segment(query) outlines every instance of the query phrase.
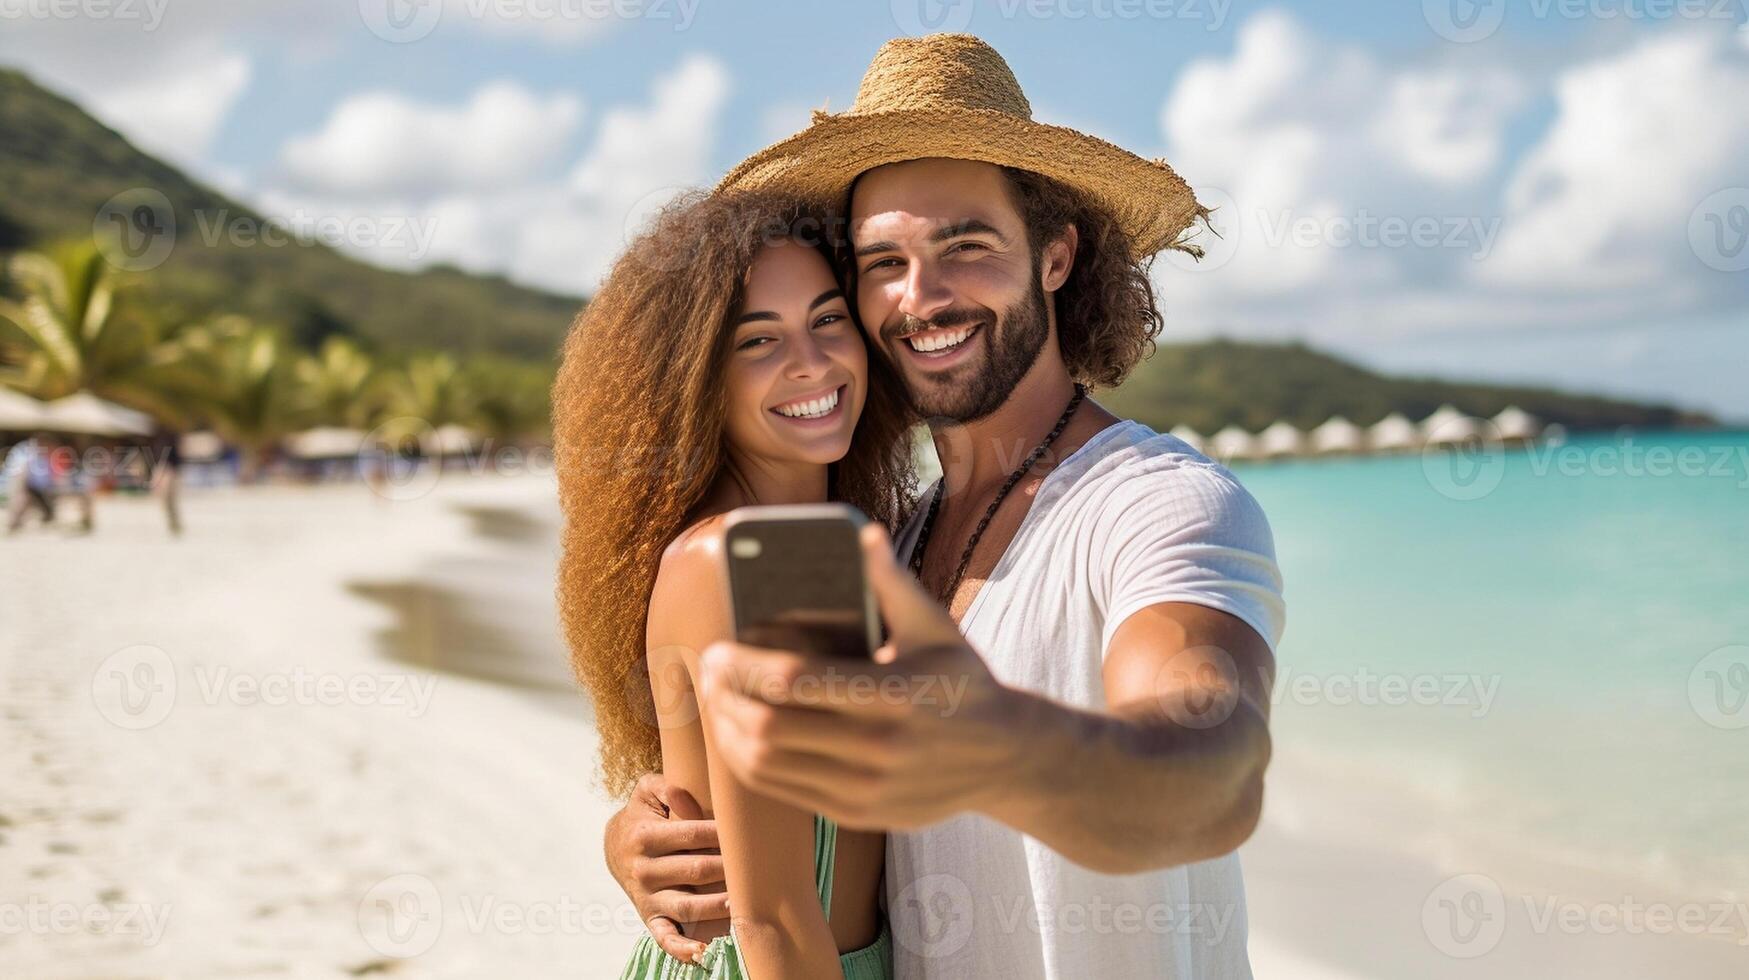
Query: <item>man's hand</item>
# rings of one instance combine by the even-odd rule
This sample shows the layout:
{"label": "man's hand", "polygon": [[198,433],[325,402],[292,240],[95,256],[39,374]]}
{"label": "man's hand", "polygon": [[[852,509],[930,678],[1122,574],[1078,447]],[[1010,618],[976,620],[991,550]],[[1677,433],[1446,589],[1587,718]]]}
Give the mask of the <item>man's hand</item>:
{"label": "man's hand", "polygon": [[731,643],[715,643],[703,653],[703,717],[711,729],[714,749],[741,780],[757,791],[858,829],[912,829],[991,804],[1005,790],[1001,774],[1021,763],[1009,730],[1023,724],[1032,701],[999,684],[944,610],[895,562],[885,530],[870,524],[862,535],[866,575],[891,633],[891,643],[877,652],[874,662],[853,662]]}
{"label": "man's hand", "polygon": [[[641,776],[628,803],[608,821],[603,839],[608,868],[661,948],[673,958],[692,963],[703,953],[706,944],[686,937],[681,930],[683,925],[728,918],[728,898],[715,821],[702,819],[702,810],[686,790],[670,787],[659,774]],[[715,889],[700,895],[694,889]]]}

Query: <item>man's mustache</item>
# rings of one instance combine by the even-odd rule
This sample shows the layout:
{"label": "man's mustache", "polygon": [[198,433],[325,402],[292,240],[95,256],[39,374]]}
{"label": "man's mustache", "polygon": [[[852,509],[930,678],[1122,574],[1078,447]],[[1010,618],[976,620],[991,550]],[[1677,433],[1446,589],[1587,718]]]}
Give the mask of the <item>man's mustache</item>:
{"label": "man's mustache", "polygon": [[883,332],[883,340],[892,341],[929,329],[942,329],[987,321],[994,321],[994,314],[986,310],[966,308],[944,310],[926,320],[909,315],[903,315],[901,319]]}

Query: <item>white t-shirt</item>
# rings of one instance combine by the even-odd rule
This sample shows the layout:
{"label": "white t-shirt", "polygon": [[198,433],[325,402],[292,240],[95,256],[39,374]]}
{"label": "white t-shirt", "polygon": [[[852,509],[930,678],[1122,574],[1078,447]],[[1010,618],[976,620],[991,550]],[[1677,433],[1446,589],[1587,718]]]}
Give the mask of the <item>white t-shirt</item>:
{"label": "white t-shirt", "polygon": [[[1046,476],[1017,534],[967,611],[961,629],[1000,681],[1091,710],[1105,707],[1101,666],[1108,639],[1128,616],[1156,602],[1181,601],[1213,607],[1242,619],[1275,648],[1286,618],[1271,532],[1259,505],[1228,471],[1175,438],[1127,420],[1102,430]],[[916,832],[890,834],[886,875],[898,980],[1225,980],[1250,977],[1243,887],[1238,855],[1136,875],[1108,876],[1081,868],[1040,842],[981,815],[966,814]],[[920,528],[915,514],[895,543],[902,561],[908,559]]]}

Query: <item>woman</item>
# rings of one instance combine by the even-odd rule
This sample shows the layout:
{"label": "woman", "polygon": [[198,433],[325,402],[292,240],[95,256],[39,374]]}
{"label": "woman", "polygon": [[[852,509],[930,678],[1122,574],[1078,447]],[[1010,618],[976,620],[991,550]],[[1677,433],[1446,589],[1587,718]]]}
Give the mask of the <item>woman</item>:
{"label": "woman", "polygon": [[891,975],[890,939],[880,909],[883,835],[838,830],[831,822],[751,793],[711,757],[695,694],[698,652],[731,632],[718,558],[722,516],[739,506],[843,500],[893,529],[914,492],[906,417],[893,382],[852,318],[827,216],[779,196],[691,196],[668,208],[628,249],[572,328],[554,393],[556,458],[566,522],[558,599],[576,671],[593,696],[608,789],[623,795],[641,773],[659,769],[717,820],[733,931],[688,932],[708,945],[694,965],[670,958],[643,934],[625,978],[884,978]]}

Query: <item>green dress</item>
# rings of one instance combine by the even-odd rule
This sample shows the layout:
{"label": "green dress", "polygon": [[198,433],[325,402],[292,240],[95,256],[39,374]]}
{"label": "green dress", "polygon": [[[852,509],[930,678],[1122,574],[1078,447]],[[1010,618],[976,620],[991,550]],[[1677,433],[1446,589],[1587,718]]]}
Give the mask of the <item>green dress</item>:
{"label": "green dress", "polygon": [[[632,956],[621,976],[621,980],[751,980],[732,935],[719,937],[710,941],[704,953],[702,966],[676,959],[666,954],[646,931],[639,939]],[[890,980],[893,976],[891,935],[887,922],[883,919],[879,936],[870,946],[839,956],[845,980]],[[814,823],[815,867],[816,884],[823,911],[830,916],[836,848],[837,827],[834,822],[817,814]]]}

